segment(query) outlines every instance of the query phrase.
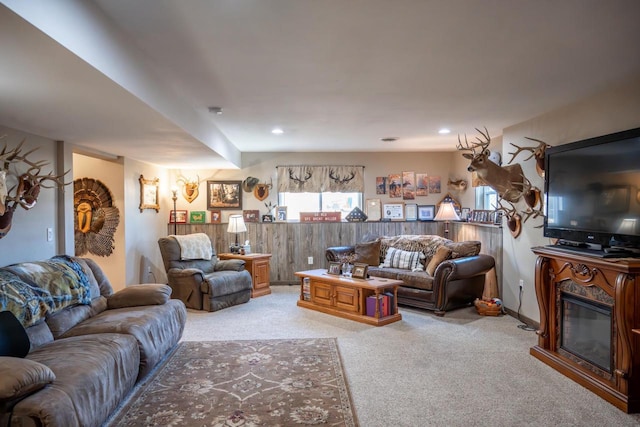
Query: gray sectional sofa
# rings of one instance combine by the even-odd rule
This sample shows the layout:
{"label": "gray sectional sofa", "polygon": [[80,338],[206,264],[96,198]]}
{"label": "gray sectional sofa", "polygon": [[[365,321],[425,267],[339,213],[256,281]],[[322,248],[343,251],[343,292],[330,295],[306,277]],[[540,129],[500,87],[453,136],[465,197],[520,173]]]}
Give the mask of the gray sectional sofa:
{"label": "gray sectional sofa", "polygon": [[14,264],[0,269],[0,311],[10,310],[24,327],[30,342],[30,349],[25,358],[0,356],[0,424],[22,426],[101,426],[140,380],[149,374],[153,369],[177,344],[182,335],[186,320],[186,309],[183,302],[170,298],[171,288],[163,284],[133,285],[114,293],[110,282],[96,263],[89,259],[62,256],[39,262]]}

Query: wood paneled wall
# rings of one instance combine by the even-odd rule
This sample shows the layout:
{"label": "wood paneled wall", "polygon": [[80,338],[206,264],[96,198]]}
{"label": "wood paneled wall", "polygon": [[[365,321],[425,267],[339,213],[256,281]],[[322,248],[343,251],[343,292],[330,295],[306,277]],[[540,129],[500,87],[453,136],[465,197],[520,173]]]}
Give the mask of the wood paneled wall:
{"label": "wood paneled wall", "polygon": [[[272,253],[271,266],[271,284],[298,283],[298,279],[293,274],[297,271],[320,268],[326,268],[325,249],[331,246],[353,245],[361,240],[366,233],[389,236],[403,234],[429,234],[444,235],[444,224],[440,222],[380,222],[298,223],[246,223],[247,232],[238,235],[240,244],[249,239],[252,253]],[[482,244],[482,252],[494,256],[497,262],[502,256],[502,229],[495,226],[481,226],[464,223],[451,223],[450,228],[450,239],[455,240],[480,240]],[[235,236],[227,232],[228,224],[177,224],[177,234],[204,233],[210,237],[218,253],[228,252],[230,243],[235,241]],[[168,224],[168,233],[173,235],[173,224]],[[309,265],[307,257],[313,257],[313,263]],[[501,268],[499,268],[498,279],[501,284]]]}

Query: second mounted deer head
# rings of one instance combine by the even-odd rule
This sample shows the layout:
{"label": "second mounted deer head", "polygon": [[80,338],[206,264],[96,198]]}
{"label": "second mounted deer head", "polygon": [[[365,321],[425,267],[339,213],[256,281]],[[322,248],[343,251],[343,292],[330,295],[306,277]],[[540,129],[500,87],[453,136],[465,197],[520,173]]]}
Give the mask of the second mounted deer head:
{"label": "second mounted deer head", "polygon": [[199,186],[200,182],[198,174],[195,180],[192,180],[182,175],[175,181],[182,184],[182,194],[185,199],[190,203],[194,201],[198,197],[199,193]]}

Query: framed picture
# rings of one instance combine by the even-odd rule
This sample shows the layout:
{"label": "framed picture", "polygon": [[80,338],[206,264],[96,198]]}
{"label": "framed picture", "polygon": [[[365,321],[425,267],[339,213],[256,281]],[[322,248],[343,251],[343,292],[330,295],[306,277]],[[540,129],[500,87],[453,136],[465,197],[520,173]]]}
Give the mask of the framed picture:
{"label": "framed picture", "polygon": [[386,194],[387,181],[387,177],[383,176],[381,177],[376,177],[376,194]]}
{"label": "framed picture", "polygon": [[418,209],[418,205],[416,204],[406,204],[405,207],[405,220],[408,221],[416,221],[417,219]]}
{"label": "framed picture", "polygon": [[242,209],[242,192],[241,181],[207,181],[207,210],[220,209],[234,209],[238,210]]}
{"label": "framed picture", "polygon": [[341,273],[341,263],[339,262],[329,262],[329,267],[327,271],[328,274],[336,275],[340,275]]}
{"label": "framed picture", "polygon": [[270,223],[274,221],[274,217],[272,215],[266,214],[264,215],[262,215],[262,222],[265,222]]}
{"label": "framed picture", "polygon": [[423,221],[430,221],[434,220],[435,216],[435,205],[420,205],[416,208],[418,209],[418,220]]}
{"label": "framed picture", "polygon": [[430,176],[428,177],[429,181],[429,190],[428,190],[430,194],[441,193],[441,177],[439,176]]}
{"label": "framed picture", "polygon": [[415,172],[412,171],[408,172],[402,172],[402,196],[403,200],[414,200],[416,195],[416,191]]}
{"label": "framed picture", "polygon": [[277,206],[276,209],[276,222],[286,222],[287,220],[287,207],[285,206]]}
{"label": "framed picture", "polygon": [[428,175],[425,173],[417,173],[416,176],[416,196],[428,196],[429,194],[429,182]]}
{"label": "framed picture", "polygon": [[211,223],[221,223],[221,216],[222,218],[221,211],[219,210],[212,210],[211,213]]}
{"label": "framed picture", "polygon": [[461,210],[461,214],[460,216],[463,221],[467,221],[469,220],[470,212],[470,208],[466,207],[463,207]]}
{"label": "framed picture", "polygon": [[404,220],[404,203],[388,203],[383,205],[383,218],[390,220]]}
{"label": "framed picture", "polygon": [[170,217],[169,222],[172,223],[187,223],[187,210],[171,210],[170,213]]}
{"label": "framed picture", "polygon": [[390,174],[387,181],[388,187],[388,193],[390,198],[402,198],[402,178],[401,174]]}
{"label": "framed picture", "polygon": [[140,202],[139,209],[141,213],[145,209],[153,209],[159,212],[159,180],[160,179],[156,178],[152,180],[144,179],[142,173],[139,178],[140,186]]}
{"label": "framed picture", "polygon": [[257,210],[243,210],[243,216],[245,223],[248,222],[252,223],[255,222],[259,222],[260,216],[259,211]]}
{"label": "framed picture", "polygon": [[354,263],[354,266],[352,272],[352,278],[361,279],[366,279],[367,275],[368,265],[363,263]]}
{"label": "framed picture", "polygon": [[204,211],[191,211],[189,215],[189,222],[192,224],[204,224],[206,221],[206,212]]}
{"label": "framed picture", "polygon": [[366,199],[366,207],[365,209],[367,217],[367,221],[380,221],[381,217],[381,199]]}

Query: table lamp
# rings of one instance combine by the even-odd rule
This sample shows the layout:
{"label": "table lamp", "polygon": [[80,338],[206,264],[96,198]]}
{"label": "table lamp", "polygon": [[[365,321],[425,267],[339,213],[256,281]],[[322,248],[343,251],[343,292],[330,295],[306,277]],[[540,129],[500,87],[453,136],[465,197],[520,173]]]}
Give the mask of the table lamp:
{"label": "table lamp", "polygon": [[230,253],[239,253],[241,248],[238,242],[238,233],[246,232],[247,230],[244,220],[242,215],[237,214],[235,215],[230,215],[229,219],[229,223],[227,231],[235,234],[235,244],[230,245]]}
{"label": "table lamp", "polygon": [[448,230],[449,221],[456,221],[461,220],[459,216],[456,212],[453,203],[445,202],[446,203],[441,203],[437,214],[434,219],[436,221],[445,221],[445,235],[444,237],[448,239],[449,229]]}

